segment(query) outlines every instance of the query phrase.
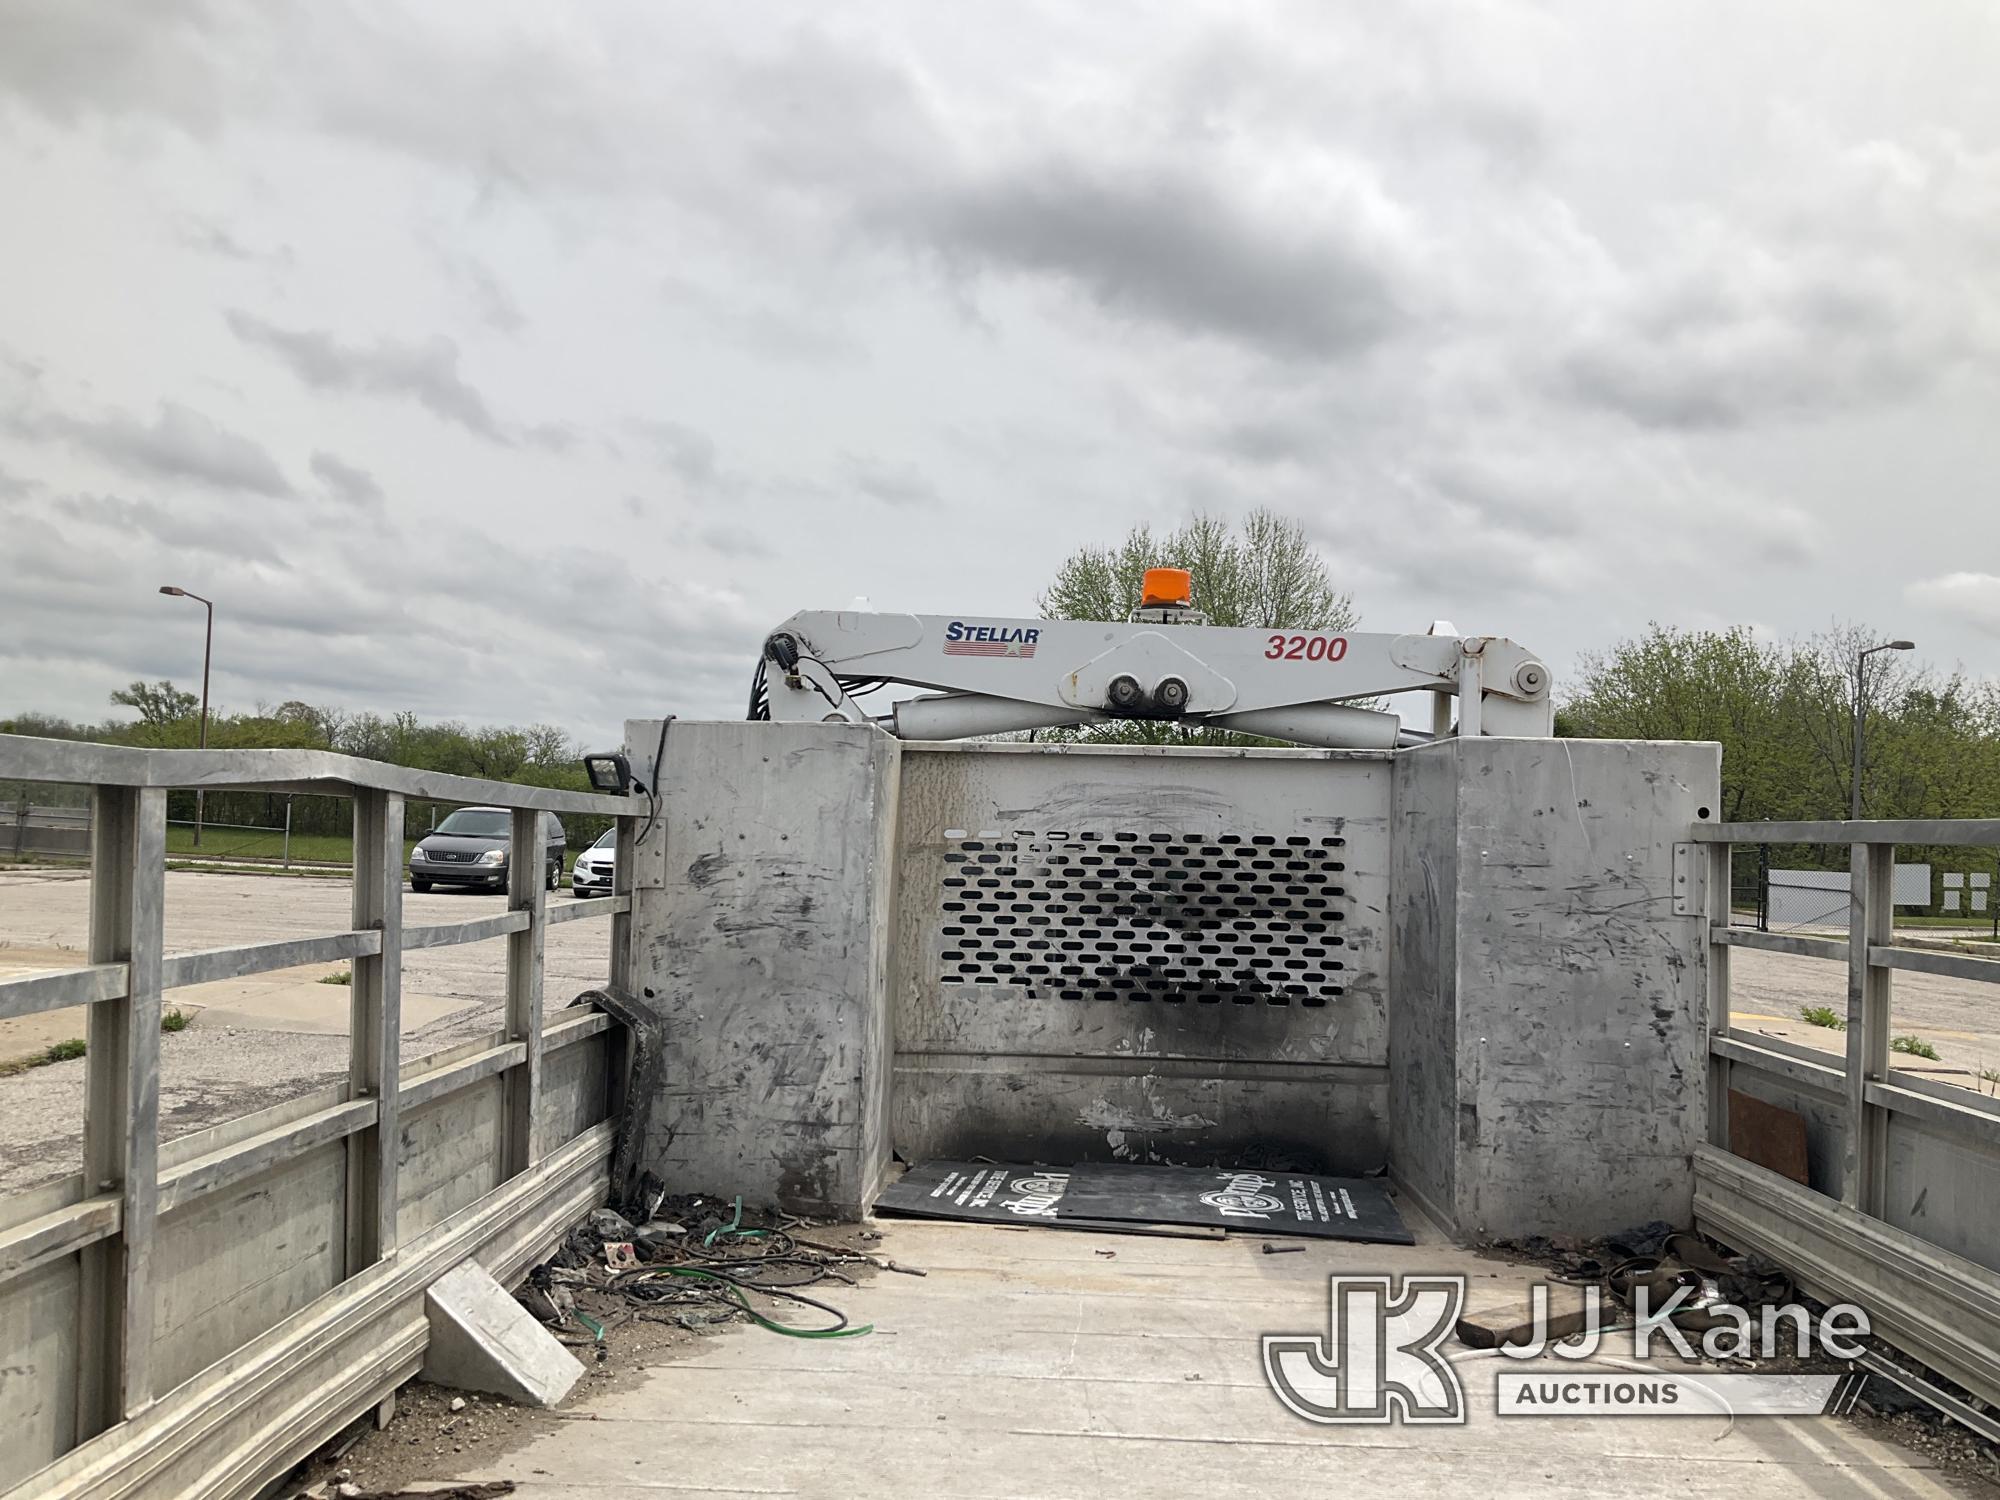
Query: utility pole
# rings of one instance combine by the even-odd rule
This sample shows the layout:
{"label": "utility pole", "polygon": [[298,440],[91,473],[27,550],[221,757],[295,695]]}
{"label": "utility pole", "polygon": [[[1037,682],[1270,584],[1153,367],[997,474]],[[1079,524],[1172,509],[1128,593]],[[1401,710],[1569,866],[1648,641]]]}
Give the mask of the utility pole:
{"label": "utility pole", "polygon": [[[212,601],[175,586],[161,586],[159,592],[167,596],[188,598],[202,604],[207,612],[206,623],[199,732],[199,747],[205,750],[208,724],[210,666],[212,654],[213,610]],[[196,792],[196,808],[193,841],[194,848],[200,848],[205,792],[198,788]]]}
{"label": "utility pole", "polygon": [[1863,816],[1864,729],[1866,708],[1867,660],[1873,654],[1887,650],[1906,651],[1914,649],[1915,642],[1907,640],[1896,640],[1863,649],[1856,658],[1856,670],[1852,742],[1853,758],[1851,785],[1851,820],[1861,820]]}

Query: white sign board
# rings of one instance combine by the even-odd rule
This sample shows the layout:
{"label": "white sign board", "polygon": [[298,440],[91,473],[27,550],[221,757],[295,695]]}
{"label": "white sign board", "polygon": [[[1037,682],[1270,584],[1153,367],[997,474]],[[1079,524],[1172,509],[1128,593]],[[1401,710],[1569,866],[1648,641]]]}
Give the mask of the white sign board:
{"label": "white sign board", "polygon": [[[1783,927],[1809,925],[1847,926],[1850,873],[1842,871],[1794,870],[1770,870],[1770,924]],[[1892,882],[1892,903],[1897,906],[1929,907],[1932,903],[1932,867],[1926,863],[1896,864]]]}

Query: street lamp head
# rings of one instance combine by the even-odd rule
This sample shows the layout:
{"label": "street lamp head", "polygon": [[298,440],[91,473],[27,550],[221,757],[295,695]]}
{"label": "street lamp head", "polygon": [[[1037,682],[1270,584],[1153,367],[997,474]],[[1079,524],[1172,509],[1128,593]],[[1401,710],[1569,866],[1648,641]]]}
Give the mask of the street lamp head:
{"label": "street lamp head", "polygon": [[161,586],[158,591],[164,595],[180,597],[185,595],[185,590],[179,587],[173,586]]}
{"label": "street lamp head", "polygon": [[1908,640],[1896,640],[1887,643],[1889,649],[1900,651],[1907,651],[1915,649],[1915,642]]}

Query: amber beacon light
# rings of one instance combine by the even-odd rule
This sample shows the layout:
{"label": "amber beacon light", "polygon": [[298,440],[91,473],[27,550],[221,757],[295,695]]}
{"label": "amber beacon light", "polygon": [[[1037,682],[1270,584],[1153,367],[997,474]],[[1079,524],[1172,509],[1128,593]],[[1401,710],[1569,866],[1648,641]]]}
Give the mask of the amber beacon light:
{"label": "amber beacon light", "polygon": [[1143,575],[1141,608],[1189,608],[1192,603],[1192,583],[1190,570],[1168,567],[1149,568]]}

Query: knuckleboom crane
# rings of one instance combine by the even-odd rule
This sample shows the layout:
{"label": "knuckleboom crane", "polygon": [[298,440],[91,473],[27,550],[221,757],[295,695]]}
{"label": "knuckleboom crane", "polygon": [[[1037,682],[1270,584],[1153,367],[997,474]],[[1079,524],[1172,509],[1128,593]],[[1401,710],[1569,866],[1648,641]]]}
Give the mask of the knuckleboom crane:
{"label": "knuckleboom crane", "polygon": [[[1456,733],[1545,737],[1554,731],[1549,671],[1523,647],[1500,637],[1459,637],[1447,621],[1420,635],[1216,628],[1195,607],[1187,571],[1161,567],[1146,573],[1140,608],[1124,623],[828,611],[799,612],[768,636],[752,687],[749,718],[780,720],[875,722],[904,739],[939,740],[1123,720],[1171,721],[1332,748],[1389,748],[1399,743],[1400,718],[1346,702],[1417,690],[1435,694],[1434,733],[1452,732],[1451,699],[1457,698]],[[937,690],[872,717],[856,699],[890,683]]]}

